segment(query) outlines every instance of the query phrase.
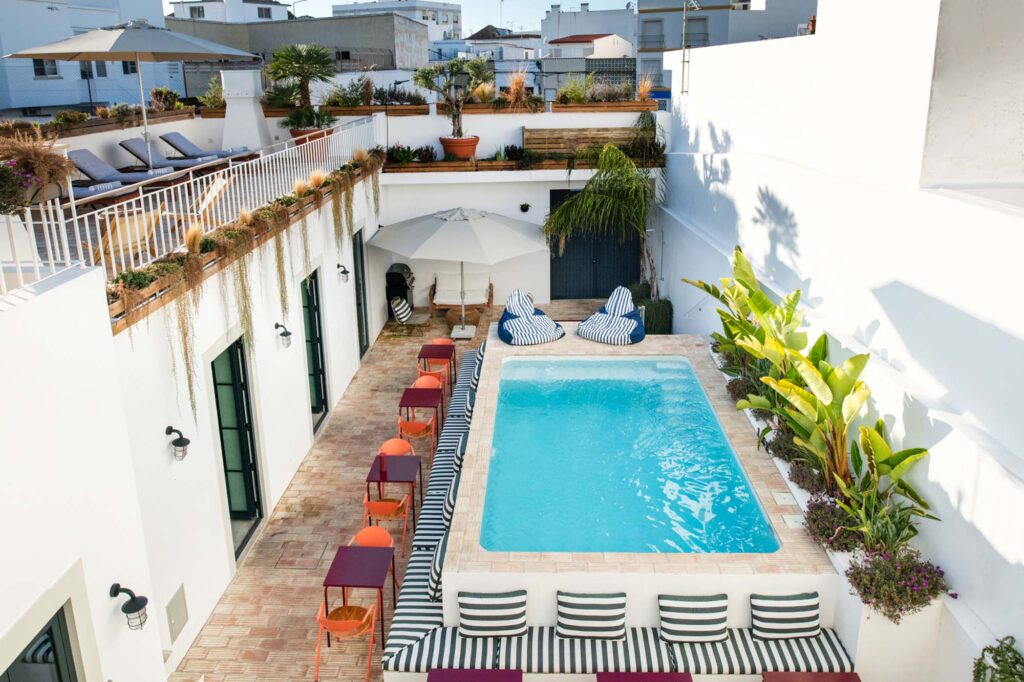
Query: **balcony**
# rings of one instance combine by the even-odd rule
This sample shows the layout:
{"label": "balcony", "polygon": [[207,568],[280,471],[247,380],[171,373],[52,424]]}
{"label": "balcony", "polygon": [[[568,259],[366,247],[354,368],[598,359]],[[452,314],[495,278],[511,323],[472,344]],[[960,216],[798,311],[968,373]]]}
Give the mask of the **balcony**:
{"label": "balcony", "polygon": [[664,34],[646,34],[639,37],[639,49],[662,49],[666,47]]}

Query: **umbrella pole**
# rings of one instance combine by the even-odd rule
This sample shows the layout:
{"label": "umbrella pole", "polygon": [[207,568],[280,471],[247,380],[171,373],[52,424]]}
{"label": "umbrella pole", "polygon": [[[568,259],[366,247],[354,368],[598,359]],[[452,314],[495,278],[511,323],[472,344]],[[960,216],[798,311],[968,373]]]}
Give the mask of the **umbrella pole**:
{"label": "umbrella pole", "polygon": [[455,340],[468,340],[474,338],[476,331],[476,325],[465,326],[465,297],[464,274],[464,261],[460,261],[460,297],[461,319],[460,324],[452,328],[451,338]]}
{"label": "umbrella pole", "polygon": [[152,154],[150,146],[147,111],[142,77],[141,64],[139,60],[139,54],[135,52],[135,60],[141,107],[144,132],[143,137],[146,143],[148,168],[153,169]]}

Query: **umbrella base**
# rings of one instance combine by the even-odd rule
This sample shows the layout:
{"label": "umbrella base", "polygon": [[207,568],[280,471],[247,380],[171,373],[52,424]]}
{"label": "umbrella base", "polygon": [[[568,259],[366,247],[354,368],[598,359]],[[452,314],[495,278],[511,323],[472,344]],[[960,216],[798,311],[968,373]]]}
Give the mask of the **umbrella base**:
{"label": "umbrella base", "polygon": [[472,325],[460,326],[462,325],[456,325],[452,328],[451,337],[454,340],[469,340],[475,337],[476,331],[476,326]]}

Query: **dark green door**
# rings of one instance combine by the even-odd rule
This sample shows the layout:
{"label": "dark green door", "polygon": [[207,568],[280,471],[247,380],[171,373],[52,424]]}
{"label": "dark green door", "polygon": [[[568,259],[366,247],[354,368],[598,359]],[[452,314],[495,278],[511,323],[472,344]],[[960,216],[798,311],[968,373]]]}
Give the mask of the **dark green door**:
{"label": "dark green door", "polygon": [[55,615],[9,667],[0,673],[0,682],[77,682],[77,677],[72,657],[70,637],[63,609]]}
{"label": "dark green door", "polygon": [[212,366],[219,430],[233,540],[237,558],[256,528],[262,515],[252,414],[244,346],[242,340],[238,339],[213,361]]}
{"label": "dark green door", "polygon": [[301,290],[306,346],[307,365],[313,428],[315,433],[327,415],[328,406],[320,302],[318,271],[317,269],[304,281]]}
{"label": "dark green door", "polygon": [[355,284],[359,353],[361,357],[366,353],[370,346],[366,307],[366,285],[363,234],[360,229],[353,237],[353,265]]}

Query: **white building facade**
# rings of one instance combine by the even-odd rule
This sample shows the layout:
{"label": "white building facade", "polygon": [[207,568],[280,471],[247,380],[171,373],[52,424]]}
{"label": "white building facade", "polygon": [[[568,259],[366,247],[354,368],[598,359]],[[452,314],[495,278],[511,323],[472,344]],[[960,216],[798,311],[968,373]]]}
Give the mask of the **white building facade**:
{"label": "white building facade", "polygon": [[629,58],[634,57],[634,46],[626,39],[621,36],[613,34],[585,34],[566,36],[547,41],[547,49],[544,56],[556,58],[581,58],[606,59]]}
{"label": "white building facade", "polygon": [[[135,62],[107,61],[81,62],[17,59],[0,59],[0,111],[7,111],[9,116],[28,115],[64,108],[88,109],[92,106],[119,103],[140,103]],[[4,18],[0,26],[0,46],[5,54],[69,38],[74,35],[140,18],[156,26],[164,26],[160,0],[96,0],[87,4],[78,4],[61,1],[41,2],[34,0],[0,0],[0,12]],[[141,67],[146,88],[166,86],[182,92],[182,72],[180,63],[142,63]]]}
{"label": "white building facade", "polygon": [[615,34],[634,44],[636,13],[633,2],[627,2],[622,9],[591,10],[589,3],[581,3],[579,9],[565,9],[559,4],[553,4],[541,21],[541,38],[546,42],[565,36],[584,34]]}
{"label": "white building facade", "polygon": [[283,21],[289,18],[288,6],[274,0],[182,0],[170,3],[172,4],[174,18],[215,21],[226,23],[252,23],[262,21]]}
{"label": "white building facade", "polygon": [[332,16],[353,16],[391,12],[401,15],[427,25],[428,29],[428,38],[433,41],[457,39],[462,37],[462,13],[461,6],[455,3],[435,2],[427,0],[375,0],[368,2],[357,2],[332,6]]}

